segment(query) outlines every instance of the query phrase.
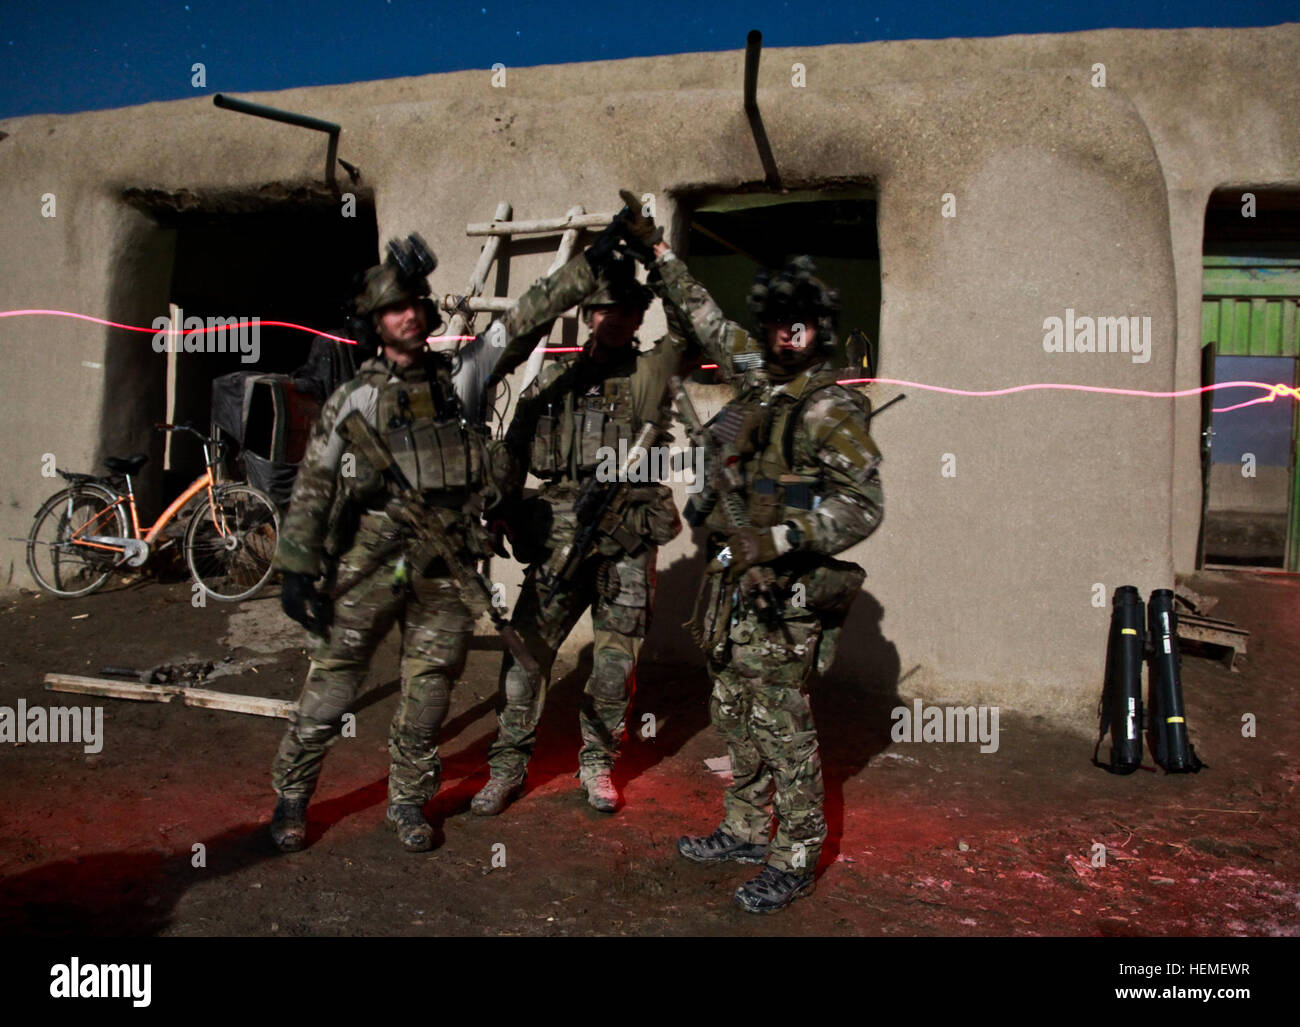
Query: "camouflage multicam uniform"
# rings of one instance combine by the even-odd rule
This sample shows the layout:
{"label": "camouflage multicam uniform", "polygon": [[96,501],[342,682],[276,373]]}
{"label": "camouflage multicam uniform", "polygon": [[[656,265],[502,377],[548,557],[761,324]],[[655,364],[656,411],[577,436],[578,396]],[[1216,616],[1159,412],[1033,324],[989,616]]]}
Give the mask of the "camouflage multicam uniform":
{"label": "camouflage multicam uniform", "polygon": [[726,789],[724,831],[742,843],[767,846],[775,810],[776,832],[768,848],[767,865],[796,874],[812,874],[825,839],[824,794],[818,744],[807,692],[810,676],[830,666],[843,619],[865,576],[860,567],[831,558],[867,537],[881,523],[883,495],[877,469],[881,457],[868,432],[869,406],[863,396],[835,383],[836,375],[825,362],[816,361],[783,382],[761,368],[762,345],[725,314],[671,253],[660,267],[666,295],[709,351],[728,350],[734,358],[719,361],[721,371],[744,369],[733,381],[736,396],[725,410],[743,413],[748,437],[735,439],[741,458],[746,517],[755,529],[789,524],[793,548],[768,563],[782,607],[779,627],[766,624],[740,581],[716,559],[732,529],[719,502],[708,515],[710,565],[703,581],[692,628],[707,655],[713,686],[710,717],[728,744],[734,783]]}
{"label": "camouflage multicam uniform", "polygon": [[[382,481],[360,453],[352,453],[336,428],[351,411],[358,409],[385,438],[396,460],[430,506],[437,508],[465,554],[482,555],[487,545],[475,508],[490,471],[485,432],[465,425],[447,360],[428,353],[414,367],[404,368],[381,355],[362,364],[356,378],[339,387],[326,403],[312,433],[281,532],[275,564],[282,571],[318,576],[333,571],[331,556],[337,556],[336,581],[346,581],[374,562],[371,555],[398,535],[398,525],[383,511],[388,495]],[[350,709],[376,648],[395,623],[402,625],[401,698],[390,729],[389,804],[423,806],[439,788],[438,734],[448,707],[450,688],[463,669],[475,618],[440,559],[427,568],[407,566],[404,552],[395,551],[338,601],[330,634],[316,646],[305,688],[273,764],[273,786],[282,798],[308,798],[314,790],[327,745],[340,735],[343,715]]]}
{"label": "camouflage multicam uniform", "polygon": [[[594,638],[593,669],[585,687],[579,720],[584,745],[578,759],[582,768],[611,767],[625,733],[626,714],[635,686],[634,667],[648,628],[654,596],[656,551],[682,529],[669,487],[660,483],[634,487],[618,541],[603,536],[598,551],[585,559],[569,586],[558,591],[550,603],[543,602],[545,583],[578,528],[573,504],[583,484],[594,476],[604,452],[630,445],[648,420],[668,433],[667,383],[681,363],[687,340],[670,333],[644,352],[634,339],[627,351],[602,362],[588,356],[549,365],[520,398],[505,444],[514,464],[514,489],[518,493],[529,471],[541,478],[540,497],[549,507],[551,522],[541,553],[528,568],[512,621],[539,665],[540,673],[532,677],[506,653],[502,668],[498,736],[488,752],[493,779],[521,779],[532,752],[555,653],[586,609],[591,606]],[[602,286],[581,254],[527,291],[503,322],[513,339],[503,361],[527,351],[537,338],[515,335],[518,325],[543,323],[596,293]]]}

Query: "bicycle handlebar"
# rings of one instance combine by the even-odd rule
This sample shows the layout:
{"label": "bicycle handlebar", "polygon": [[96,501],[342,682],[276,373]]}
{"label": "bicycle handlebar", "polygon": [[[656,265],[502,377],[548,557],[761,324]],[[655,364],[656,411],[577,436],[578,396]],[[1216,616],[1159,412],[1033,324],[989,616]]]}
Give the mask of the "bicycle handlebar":
{"label": "bicycle handlebar", "polygon": [[194,435],[202,441],[205,446],[211,446],[214,456],[210,456],[213,461],[219,461],[227,447],[219,436],[210,436],[198,430],[189,422],[179,425],[175,425],[164,422],[155,422],[154,426],[156,430],[167,432],[185,431]]}
{"label": "bicycle handlebar", "polygon": [[187,431],[208,442],[210,437],[199,431],[189,422],[179,425],[175,425],[164,422],[154,422],[155,429],[168,432],[173,431]]}

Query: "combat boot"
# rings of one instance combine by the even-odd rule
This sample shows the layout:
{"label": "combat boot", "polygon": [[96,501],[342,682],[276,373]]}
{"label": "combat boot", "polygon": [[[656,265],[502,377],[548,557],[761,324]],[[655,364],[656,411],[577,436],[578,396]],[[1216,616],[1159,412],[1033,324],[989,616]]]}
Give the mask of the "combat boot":
{"label": "combat boot", "polygon": [[475,815],[492,816],[500,814],[507,804],[523,790],[524,775],[514,778],[499,777],[493,773],[485,786],[476,794],[471,803],[471,810]]}
{"label": "combat boot", "polygon": [[433,846],[434,834],[432,826],[427,822],[419,806],[412,804],[388,805],[385,823],[397,831],[400,842],[407,851],[416,852],[429,851]]}
{"label": "combat boot", "polygon": [[787,906],[797,899],[812,894],[816,883],[812,873],[798,874],[780,869],[766,864],[757,877],[737,889],[734,896],[736,904],[746,911],[753,913],[772,913]]}
{"label": "combat boot", "polygon": [[270,826],[270,834],[275,847],[282,852],[293,852],[301,850],[305,846],[306,826],[306,813],[309,799],[302,797],[298,798],[278,797]]}
{"label": "combat boot", "polygon": [[603,765],[591,765],[580,767],[580,784],[587,794],[589,805],[600,812],[611,813],[616,810],[619,797],[611,779],[611,768]]}
{"label": "combat boot", "polygon": [[768,846],[740,841],[720,827],[708,836],[686,836],[679,838],[678,847],[680,854],[695,862],[705,863],[729,861],[755,865],[765,863]]}

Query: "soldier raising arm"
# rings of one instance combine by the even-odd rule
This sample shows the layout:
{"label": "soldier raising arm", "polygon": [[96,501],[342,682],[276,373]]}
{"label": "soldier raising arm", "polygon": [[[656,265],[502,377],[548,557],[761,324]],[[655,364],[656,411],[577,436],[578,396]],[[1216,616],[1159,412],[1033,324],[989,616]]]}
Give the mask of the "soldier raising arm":
{"label": "soldier raising arm", "polygon": [[[624,211],[588,250],[530,288],[496,328],[504,349],[491,378],[500,380],[523,360],[552,321],[569,306],[578,304],[589,335],[580,357],[549,364],[522,395],[505,440],[514,471],[505,490],[517,498],[530,471],[542,482],[537,498],[516,506],[512,522],[516,557],[529,565],[512,620],[540,668],[532,674],[507,655],[502,663],[498,737],[489,751],[490,779],[471,803],[474,813],[495,816],[522,787],[556,651],[587,608],[591,607],[594,639],[593,666],[579,711],[583,747],[578,757],[580,782],[592,807],[613,813],[619,799],[610,774],[624,734],[628,705],[635,686],[635,664],[649,625],[655,588],[657,549],[679,533],[681,524],[668,485],[651,481],[621,490],[619,507],[602,512],[596,545],[583,540],[592,523],[589,501],[601,491],[600,468],[611,469],[640,437],[652,445],[669,434],[667,383],[690,357],[688,337],[672,332],[644,350],[635,337],[651,298],[650,290],[636,281],[634,263],[617,243],[626,230]],[[657,230],[644,219],[638,227],[648,235]]]}
{"label": "soldier raising arm", "polygon": [[[759,272],[748,300],[761,336],[757,341],[729,320],[678,260],[662,248],[656,255],[667,297],[711,351],[727,350],[732,360],[718,360],[723,376],[732,375],[736,398],[710,423],[710,446],[727,449],[741,469],[712,504],[703,503],[694,522],[708,527],[709,563],[692,622],[693,635],[706,651],[713,688],[710,717],[728,744],[734,783],[724,791],[724,821],[711,835],[680,838],[678,851],[691,861],[765,864],[758,876],[735,891],[735,902],[749,912],[772,912],[811,892],[826,828],[820,756],[806,689],[813,671],[828,668],[845,616],[866,575],[861,567],[832,557],[872,534],[884,515],[878,451],[868,432],[870,408],[864,397],[838,384],[828,361],[838,298],[817,279],[810,259],[797,257],[777,273]],[[769,843],[775,811],[776,833]]]}

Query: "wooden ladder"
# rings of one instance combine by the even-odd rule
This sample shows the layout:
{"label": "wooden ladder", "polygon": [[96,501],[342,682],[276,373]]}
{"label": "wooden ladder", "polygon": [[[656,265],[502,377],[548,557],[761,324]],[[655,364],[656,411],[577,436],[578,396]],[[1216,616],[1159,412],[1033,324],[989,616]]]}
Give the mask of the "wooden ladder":
{"label": "wooden ladder", "polygon": [[[517,302],[506,297],[486,297],[482,295],[493,264],[497,259],[503,237],[560,234],[560,242],[547,274],[554,273],[571,259],[582,231],[588,229],[602,229],[613,220],[615,214],[587,214],[583,206],[573,206],[563,217],[520,221],[511,221],[512,207],[508,201],[498,203],[492,222],[467,224],[466,234],[470,236],[487,236],[464,296],[446,295],[442,302],[443,309],[452,314],[445,332],[449,335],[470,334],[475,314],[480,312],[505,313]],[[540,373],[550,333],[536,344],[525,366],[520,392]],[[561,316],[574,318],[575,312],[567,311]]]}

